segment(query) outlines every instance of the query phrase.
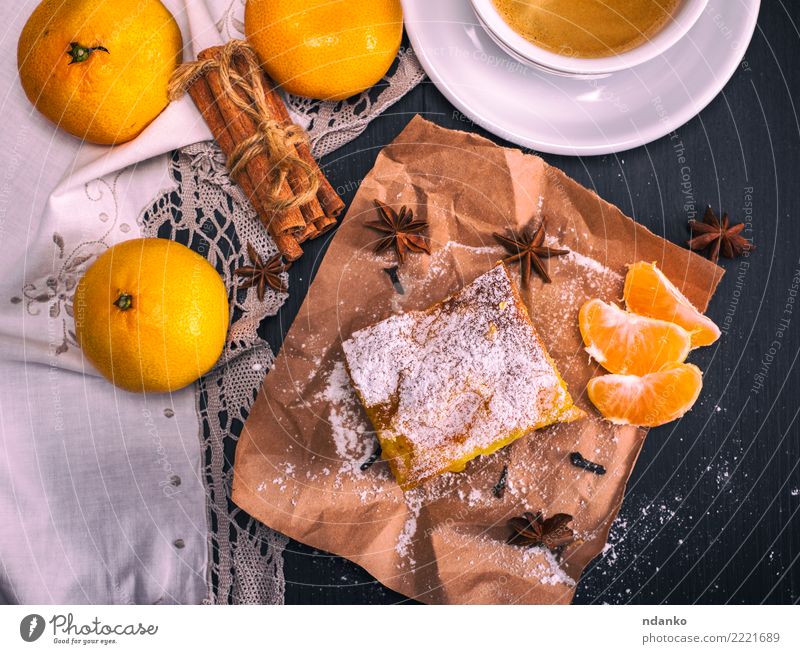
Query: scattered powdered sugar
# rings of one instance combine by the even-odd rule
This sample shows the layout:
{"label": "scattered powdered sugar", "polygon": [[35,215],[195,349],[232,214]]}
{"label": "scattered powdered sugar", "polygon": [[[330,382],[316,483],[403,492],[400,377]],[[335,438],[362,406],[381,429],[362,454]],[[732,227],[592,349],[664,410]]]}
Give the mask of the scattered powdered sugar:
{"label": "scattered powdered sugar", "polygon": [[541,299],[549,304],[549,319],[556,323],[577,323],[577,316],[580,306],[589,299],[595,297],[615,298],[621,295],[624,276],[591,257],[572,250],[554,238],[546,240],[547,247],[570,250],[566,255],[548,259],[548,265],[552,275],[557,270],[558,278],[553,285],[548,285],[541,292],[547,296]]}
{"label": "scattered powdered sugar", "polygon": [[577,584],[561,567],[556,557],[549,549],[542,547],[536,547],[523,549],[522,561],[528,566],[525,577],[535,577],[541,584],[554,586],[558,584],[562,584],[573,587]]}
{"label": "scattered powdered sugar", "polygon": [[404,303],[416,287],[429,288],[435,285],[440,278],[446,277],[452,273],[454,268],[458,267],[458,254],[467,255],[476,260],[483,258],[488,266],[493,265],[503,257],[504,250],[498,245],[480,246],[473,246],[454,241],[448,241],[445,245],[434,250],[426,261],[426,269],[424,275],[418,274],[404,274],[400,272],[400,281],[405,290],[405,295],[393,294],[391,303],[393,311],[398,314],[405,310]]}
{"label": "scattered powdered sugar", "polygon": [[606,542],[603,547],[601,554],[602,558],[608,558],[612,561],[616,561],[618,555],[614,547],[610,542]]}
{"label": "scattered powdered sugar", "polygon": [[354,394],[343,362],[336,362],[328,378],[327,384],[322,393],[322,398],[332,404],[340,404],[349,400]]}
{"label": "scattered powdered sugar", "polygon": [[471,488],[467,489],[463,488],[458,488],[456,491],[460,501],[465,502],[470,508],[477,506],[486,505],[487,501],[492,501],[491,491],[484,493],[483,489],[475,488]]}
{"label": "scattered powdered sugar", "polygon": [[[497,539],[485,534],[470,537],[474,547],[470,549],[469,558],[460,561],[465,568],[479,566],[490,562],[492,568],[504,569],[510,575],[534,581],[545,586],[563,586],[572,590],[576,585],[576,581],[562,568],[556,555],[545,547],[522,547],[516,546],[498,547]],[[459,546],[463,545],[463,536],[456,531],[448,531],[436,530],[439,537],[446,541]],[[502,600],[504,582],[502,577],[492,584],[498,600]],[[511,595],[507,599],[517,601],[517,597]],[[457,557],[461,547],[453,555]]]}
{"label": "scattered powdered sugar", "polygon": [[408,511],[408,516],[396,544],[395,549],[398,554],[405,559],[410,566],[414,566],[416,562],[411,555],[412,548],[417,529],[417,524],[421,509],[425,501],[425,497],[424,493],[416,490],[412,490],[405,493],[405,500]]}
{"label": "scattered powdered sugar", "polygon": [[[570,249],[569,253],[563,256],[563,260],[567,262],[571,262],[581,267],[611,280],[620,282],[625,278],[621,274],[607,267],[597,260]],[[557,244],[550,247],[560,247]]]}
{"label": "scattered powdered sugar", "polygon": [[356,395],[353,389],[343,362],[336,362],[328,378],[327,383],[321,394],[329,406],[328,419],[337,454],[342,461],[342,472],[360,472],[360,465],[369,455],[374,444],[374,439],[366,423]]}
{"label": "scattered powdered sugar", "polygon": [[[736,482],[745,472],[735,465],[741,458],[741,444],[729,444],[731,449],[714,457],[708,462],[698,461],[670,474],[672,488],[686,488],[688,492],[663,490],[657,497],[644,497],[641,493],[629,495],[623,504],[620,513],[612,525],[601,557],[592,562],[583,575],[582,599],[600,603],[617,603],[626,602],[649,603],[661,601],[664,584],[671,573],[679,579],[704,557],[709,555],[710,544],[721,543],[720,533],[713,532],[715,520],[727,521],[732,507],[738,505],[725,496],[742,496]],[[713,583],[704,590],[703,600],[731,600],[730,589]],[[657,574],[663,567],[665,576]]]}
{"label": "scattered powdered sugar", "polygon": [[459,250],[477,256],[491,256],[496,260],[502,257],[504,252],[503,248],[498,245],[482,246],[471,246],[455,241],[450,241],[442,247],[434,251],[430,257],[428,265],[428,274],[424,281],[426,281],[431,277],[435,277],[443,273],[448,271],[452,268],[454,251]]}

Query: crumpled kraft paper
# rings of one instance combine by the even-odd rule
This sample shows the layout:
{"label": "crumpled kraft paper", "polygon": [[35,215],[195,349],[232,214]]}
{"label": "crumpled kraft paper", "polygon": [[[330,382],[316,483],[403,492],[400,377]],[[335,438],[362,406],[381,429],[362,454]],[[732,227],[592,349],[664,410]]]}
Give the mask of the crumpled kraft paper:
{"label": "crumpled kraft paper", "polygon": [[[582,570],[603,548],[646,432],[632,426],[615,426],[600,419],[585,395],[586,381],[601,371],[584,351],[577,323],[579,306],[590,297],[620,300],[626,265],[639,260],[654,261],[697,307],[704,311],[723,273],[719,267],[685,249],[661,239],[540,158],[497,146],[478,135],[446,130],[418,117],[380,154],[342,222],[255,403],[236,450],[233,501],[267,525],[299,541],[357,562],[388,587],[426,603],[569,603]],[[491,234],[545,218],[549,243],[572,252],[548,261],[552,284],[534,277],[524,297],[534,323],[586,419],[533,432],[495,454],[472,461],[464,473],[445,474],[404,495],[382,462],[360,469],[375,447],[374,435],[343,374],[341,341],[357,330],[397,312],[428,307],[470,282],[504,255]],[[375,217],[375,197],[397,209],[405,204],[429,224],[432,255],[412,254],[397,272],[404,294],[398,293],[385,269],[398,264],[393,252],[374,254],[379,233],[362,225]],[[543,549],[506,545],[508,519],[527,510],[573,514],[576,542],[557,557]],[[574,450],[606,467],[608,473],[601,477],[571,465],[568,455]],[[500,498],[493,491],[506,465],[507,487]],[[518,281],[519,265],[509,267]]]}

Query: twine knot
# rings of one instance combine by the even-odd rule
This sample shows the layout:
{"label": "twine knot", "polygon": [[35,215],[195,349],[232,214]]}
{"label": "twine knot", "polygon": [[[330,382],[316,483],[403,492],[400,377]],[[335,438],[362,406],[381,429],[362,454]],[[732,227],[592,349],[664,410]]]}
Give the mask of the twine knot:
{"label": "twine knot", "polygon": [[[255,53],[245,40],[232,40],[221,48],[218,55],[212,58],[201,58],[197,61],[181,64],[176,70],[170,80],[168,91],[171,100],[177,99],[200,78],[212,71],[218,72],[223,95],[255,123],[255,132],[237,145],[228,157],[227,164],[231,178],[235,180],[247,167],[254,157],[265,155],[270,173],[267,192],[271,204],[268,209],[278,212],[305,205],[315,197],[319,188],[319,180],[314,168],[298,156],[296,146],[307,141],[306,132],[299,126],[276,119],[270,110],[267,95],[269,82],[263,73]],[[280,198],[280,189],[289,174],[304,181],[302,191],[294,193],[291,198]],[[233,63],[237,58],[243,65],[241,75]]]}

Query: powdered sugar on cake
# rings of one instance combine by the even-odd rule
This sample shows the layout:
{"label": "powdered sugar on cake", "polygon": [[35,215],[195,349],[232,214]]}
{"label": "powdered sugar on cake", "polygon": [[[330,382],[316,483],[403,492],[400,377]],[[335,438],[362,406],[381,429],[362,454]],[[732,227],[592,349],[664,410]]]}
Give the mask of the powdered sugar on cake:
{"label": "powdered sugar on cake", "polygon": [[470,457],[471,453],[488,447],[517,430],[526,430],[555,420],[561,408],[571,405],[571,401],[515,294],[505,267],[500,264],[430,311],[401,314],[355,333],[343,345],[351,377],[367,407],[390,407],[394,409],[390,426],[380,434],[382,438],[402,437],[412,445],[414,453],[408,473],[410,478],[424,478],[441,470],[451,462]]}

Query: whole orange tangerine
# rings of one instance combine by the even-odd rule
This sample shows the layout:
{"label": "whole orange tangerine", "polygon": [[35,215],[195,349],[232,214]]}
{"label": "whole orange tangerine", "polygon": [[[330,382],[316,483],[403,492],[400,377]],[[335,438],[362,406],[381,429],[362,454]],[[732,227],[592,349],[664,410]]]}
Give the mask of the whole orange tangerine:
{"label": "whole orange tangerine", "polygon": [[245,31],[247,39],[257,53],[266,72],[289,93],[324,100],[340,100],[357,94],[378,82],[392,64],[401,42],[403,26],[401,0],[248,0],[245,10]]}
{"label": "whole orange tangerine", "polygon": [[82,139],[101,144],[121,143],[137,136],[168,104],[167,86],[171,75],[181,60],[182,37],[173,16],[159,0],[43,0],[35,9],[23,28],[18,44],[17,57],[21,84],[28,98],[42,114],[68,132]]}
{"label": "whole orange tangerine", "polygon": [[183,245],[166,239],[141,238],[122,242],[108,249],[88,269],[77,286],[74,301],[76,335],[86,359],[108,380],[125,390],[143,392],[170,392],[188,385],[210,370],[219,358],[225,343],[229,317],[227,292],[220,276],[207,260]]}

